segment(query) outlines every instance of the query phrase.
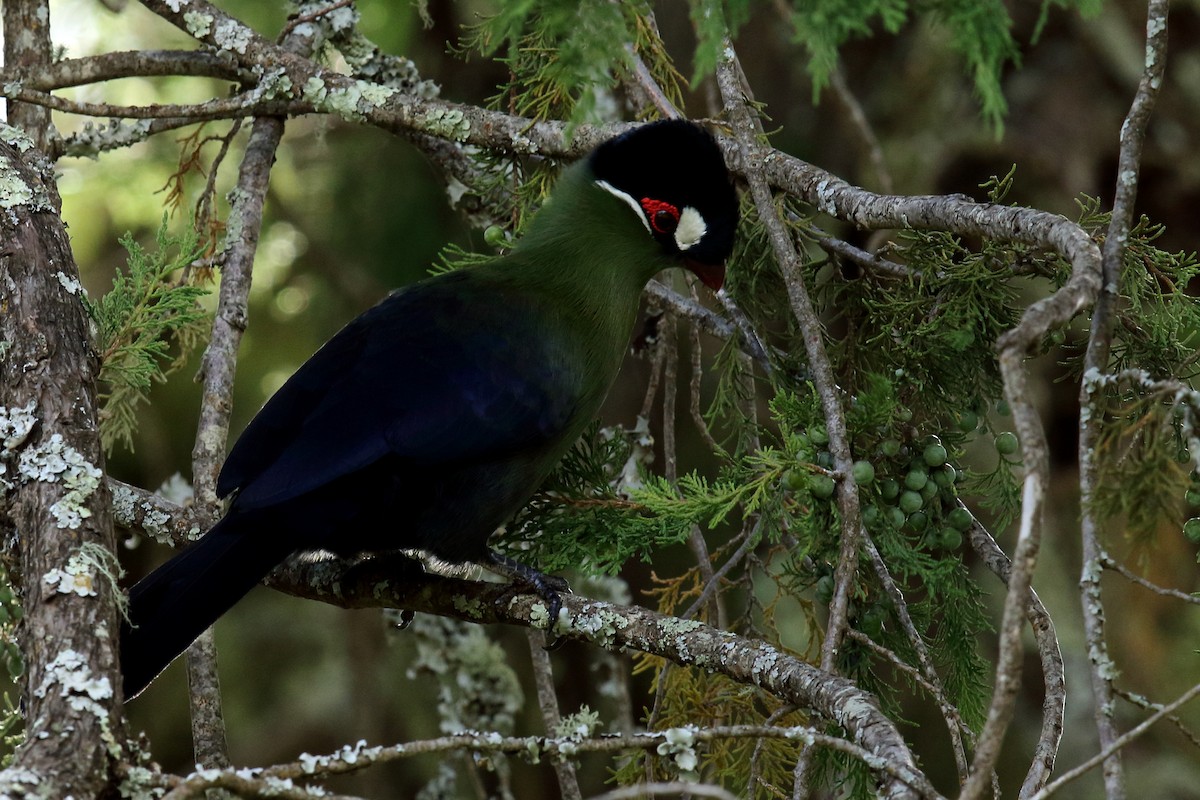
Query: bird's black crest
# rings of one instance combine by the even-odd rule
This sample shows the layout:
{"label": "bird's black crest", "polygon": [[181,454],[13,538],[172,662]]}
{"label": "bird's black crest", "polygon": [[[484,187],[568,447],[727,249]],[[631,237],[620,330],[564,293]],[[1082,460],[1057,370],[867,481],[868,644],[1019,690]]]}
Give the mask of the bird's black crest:
{"label": "bird's black crest", "polygon": [[645,125],[616,137],[600,145],[591,155],[590,163],[594,176],[637,200],[648,198],[669,203],[678,208],[691,206],[700,212],[707,226],[705,237],[687,252],[687,256],[709,263],[723,263],[731,253],[738,216],[737,197],[720,149],[711,135],[697,124],[682,120],[668,120]]}

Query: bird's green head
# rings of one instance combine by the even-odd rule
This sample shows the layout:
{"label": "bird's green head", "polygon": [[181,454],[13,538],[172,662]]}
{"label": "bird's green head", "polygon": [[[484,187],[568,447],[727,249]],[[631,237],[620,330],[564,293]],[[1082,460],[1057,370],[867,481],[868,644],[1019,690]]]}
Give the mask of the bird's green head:
{"label": "bird's green head", "polygon": [[723,286],[726,262],[732,251],[738,219],[737,195],[720,150],[712,136],[700,126],[680,119],[647,124],[598,145],[588,160],[596,184],[625,203],[667,254],[678,259],[714,291]]}

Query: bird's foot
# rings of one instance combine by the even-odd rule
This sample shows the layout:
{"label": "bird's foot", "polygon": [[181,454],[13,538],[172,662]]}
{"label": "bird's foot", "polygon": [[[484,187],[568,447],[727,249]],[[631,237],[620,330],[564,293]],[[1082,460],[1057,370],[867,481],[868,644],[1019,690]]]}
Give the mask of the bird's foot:
{"label": "bird's foot", "polygon": [[[553,631],[562,607],[561,592],[570,592],[569,584],[563,578],[543,573],[493,550],[489,550],[485,564],[491,571],[508,578],[512,582],[501,595],[497,602],[506,603],[516,594],[525,589],[531,590],[546,603],[549,617],[547,632]],[[546,646],[546,650],[555,649],[563,640],[559,637]]]}

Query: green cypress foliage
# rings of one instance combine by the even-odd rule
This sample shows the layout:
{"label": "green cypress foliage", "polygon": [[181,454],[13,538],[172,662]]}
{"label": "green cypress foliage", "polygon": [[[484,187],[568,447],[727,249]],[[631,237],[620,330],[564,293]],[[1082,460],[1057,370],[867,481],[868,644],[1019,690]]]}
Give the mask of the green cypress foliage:
{"label": "green cypress foliage", "polygon": [[156,249],[150,252],[128,234],[120,240],[128,254],[127,271],[118,271],[111,290],[98,301],[83,301],[96,326],[97,346],[101,358],[100,423],[102,443],[108,452],[119,442],[131,447],[137,424],[137,409],[145,402],[152,383],[164,381],[168,373],[182,365],[205,334],[207,313],[198,301],[209,291],[196,283],[192,267],[203,249],[190,226],[180,236],[169,234],[165,215],[156,237]]}

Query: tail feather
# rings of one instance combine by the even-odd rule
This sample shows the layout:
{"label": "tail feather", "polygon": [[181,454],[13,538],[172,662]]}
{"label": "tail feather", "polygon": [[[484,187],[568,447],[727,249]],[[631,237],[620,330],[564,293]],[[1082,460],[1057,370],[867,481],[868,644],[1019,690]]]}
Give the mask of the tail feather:
{"label": "tail feather", "polygon": [[268,572],[285,558],[291,549],[274,537],[261,530],[246,530],[245,521],[235,514],[223,519],[201,539],[136,584],[131,590],[129,619],[122,624],[120,644],[125,696],[127,700],[137,695],[206,629],[264,578]]}

